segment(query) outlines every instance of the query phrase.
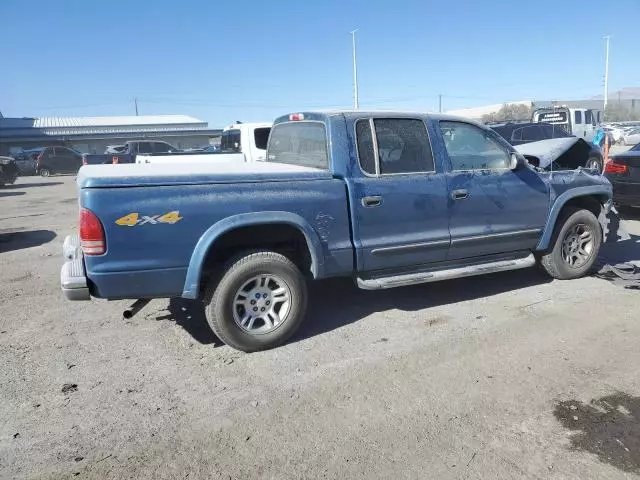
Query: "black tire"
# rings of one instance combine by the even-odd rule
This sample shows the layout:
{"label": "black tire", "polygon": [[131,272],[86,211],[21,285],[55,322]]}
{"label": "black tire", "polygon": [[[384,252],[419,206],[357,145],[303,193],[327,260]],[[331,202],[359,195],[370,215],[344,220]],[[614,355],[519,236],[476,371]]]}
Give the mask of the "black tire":
{"label": "black tire", "polygon": [[602,158],[596,157],[598,156],[593,156],[588,159],[586,166],[588,168],[594,168],[598,173],[602,173],[603,167]]}
{"label": "black tire", "polygon": [[45,177],[49,177],[51,174],[51,172],[49,168],[45,167],[41,168],[40,168],[38,172],[40,176]]}
{"label": "black tire", "polygon": [[[205,310],[207,321],[214,332],[225,344],[240,351],[251,352],[270,349],[285,343],[295,332],[305,316],[307,301],[307,287],[305,278],[295,264],[283,255],[272,251],[251,251],[245,252],[228,262],[216,278],[209,283],[205,297]],[[234,303],[238,291],[254,278],[261,275],[272,275],[284,281],[290,292],[290,299],[286,316],[277,327],[265,333],[251,333],[245,330],[237,323],[235,316],[239,315],[236,309],[241,308]]]}
{"label": "black tire", "polygon": [[[555,226],[550,246],[550,250],[540,257],[540,264],[551,277],[561,280],[568,280],[582,277],[589,273],[597,259],[602,242],[602,229],[598,220],[594,214],[587,210],[573,207],[569,207],[564,209]],[[589,257],[583,265],[577,266],[572,266],[567,263],[563,257],[563,242],[573,228],[582,224],[591,230],[593,237],[593,244]]]}

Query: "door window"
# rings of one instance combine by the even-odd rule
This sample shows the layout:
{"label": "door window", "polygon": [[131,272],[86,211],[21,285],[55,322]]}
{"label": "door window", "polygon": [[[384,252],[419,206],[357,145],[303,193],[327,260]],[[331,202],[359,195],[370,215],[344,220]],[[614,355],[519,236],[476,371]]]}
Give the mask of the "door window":
{"label": "door window", "polygon": [[582,124],[582,112],[580,111],[576,111],[574,112],[575,124]]}
{"label": "door window", "polygon": [[523,128],[518,128],[513,131],[511,139],[513,141],[522,141],[523,139]]}
{"label": "door window", "polygon": [[254,131],[254,141],[257,149],[266,150],[270,132],[271,127],[266,127],[262,128],[256,128]]}
{"label": "door window", "polygon": [[533,125],[528,127],[524,127],[522,130],[522,140],[527,142],[531,142],[543,140],[547,138],[544,134],[543,125]]}
{"label": "door window", "polygon": [[[359,120],[356,124],[356,131],[359,161],[363,171],[371,175],[380,174],[400,174],[426,172],[434,171],[434,162],[428,135],[424,122],[418,119],[389,119]],[[373,123],[374,136],[371,127]]]}
{"label": "door window", "polygon": [[137,153],[142,154],[151,154],[152,152],[152,144],[149,142],[139,142],[138,145],[138,149]]}
{"label": "door window", "polygon": [[169,144],[162,142],[156,142],[154,145],[154,149],[156,153],[167,153],[173,150],[173,149]]}
{"label": "door window", "polygon": [[488,132],[474,125],[462,122],[448,121],[441,121],[440,126],[445,142],[445,146],[451,161],[453,170],[476,170],[499,169],[508,169],[510,165],[510,152],[504,147]]}

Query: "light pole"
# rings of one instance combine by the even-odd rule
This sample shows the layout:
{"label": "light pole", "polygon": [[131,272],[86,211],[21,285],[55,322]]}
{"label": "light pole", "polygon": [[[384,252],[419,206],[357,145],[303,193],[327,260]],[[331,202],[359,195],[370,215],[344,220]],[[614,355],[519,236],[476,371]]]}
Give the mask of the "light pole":
{"label": "light pole", "polygon": [[354,95],[354,109],[359,109],[358,90],[357,70],[357,66],[356,47],[355,34],[359,29],[355,29],[355,30],[351,31],[352,39],[353,66]]}
{"label": "light pole", "polygon": [[604,109],[606,115],[606,110],[608,102],[608,86],[609,64],[609,50],[610,36],[605,36],[604,38],[606,41],[605,69],[604,82]]}

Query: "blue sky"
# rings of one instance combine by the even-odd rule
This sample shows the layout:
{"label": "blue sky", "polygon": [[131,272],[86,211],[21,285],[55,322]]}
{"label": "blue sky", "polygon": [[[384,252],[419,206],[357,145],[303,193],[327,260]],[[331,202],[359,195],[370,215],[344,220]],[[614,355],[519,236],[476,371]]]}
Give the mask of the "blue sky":
{"label": "blue sky", "polygon": [[640,0],[612,0],[596,11],[593,1],[456,0],[444,2],[417,1],[286,0],[226,2],[211,0],[0,0],[1,47],[0,110],[5,116],[132,115],[136,96],[141,114],[191,114],[217,127],[236,121],[267,121],[282,113],[313,108],[351,108],[353,101],[351,30],[357,28],[360,108],[438,110],[438,95],[442,93],[444,110],[524,99],[576,99],[601,94],[604,69],[604,34],[611,34],[610,92],[626,86],[640,86],[640,66],[637,35],[640,18]]}

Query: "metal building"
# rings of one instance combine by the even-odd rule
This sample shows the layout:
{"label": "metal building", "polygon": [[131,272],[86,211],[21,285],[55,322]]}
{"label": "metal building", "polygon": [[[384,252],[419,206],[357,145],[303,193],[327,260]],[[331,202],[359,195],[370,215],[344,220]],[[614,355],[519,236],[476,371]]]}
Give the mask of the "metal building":
{"label": "metal building", "polygon": [[9,118],[0,116],[0,155],[15,154],[23,150],[52,145],[64,145],[84,153],[103,153],[107,145],[118,145],[130,140],[149,138],[165,141],[180,149],[196,148],[207,146],[212,138],[220,137],[222,129],[209,129],[207,122],[185,115],[160,115],[93,117],[51,117],[29,118]]}

